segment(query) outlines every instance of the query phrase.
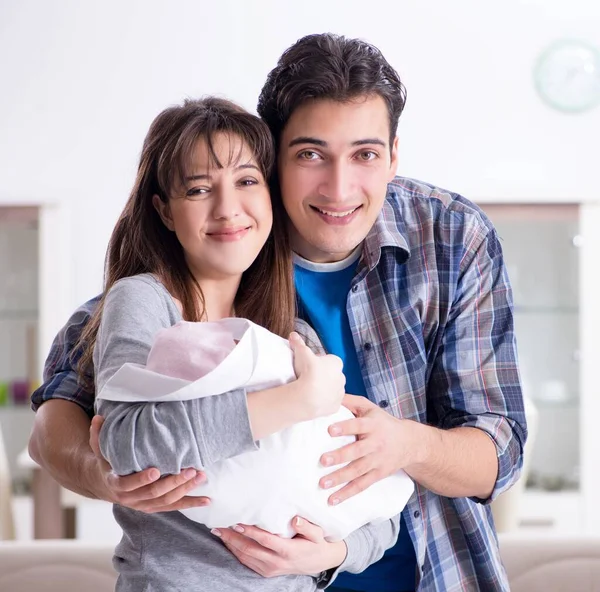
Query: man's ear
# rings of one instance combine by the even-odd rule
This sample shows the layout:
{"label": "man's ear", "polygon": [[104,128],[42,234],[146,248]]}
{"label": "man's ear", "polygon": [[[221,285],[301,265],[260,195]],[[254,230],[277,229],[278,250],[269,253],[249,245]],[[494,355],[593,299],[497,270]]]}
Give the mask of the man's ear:
{"label": "man's ear", "polygon": [[174,231],[174,226],[171,214],[169,203],[161,200],[159,196],[155,194],[152,199],[153,205],[158,213],[163,223],[170,231]]}
{"label": "man's ear", "polygon": [[398,146],[399,140],[397,135],[392,143],[391,156],[390,169],[390,173],[388,182],[391,182],[397,173],[398,163]]}

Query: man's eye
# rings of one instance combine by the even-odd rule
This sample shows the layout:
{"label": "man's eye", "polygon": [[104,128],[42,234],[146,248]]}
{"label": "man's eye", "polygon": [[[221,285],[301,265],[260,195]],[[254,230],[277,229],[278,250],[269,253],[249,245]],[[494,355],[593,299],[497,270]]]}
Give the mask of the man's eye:
{"label": "man's eye", "polygon": [[299,155],[300,158],[304,160],[316,160],[319,158],[319,154],[314,151],[308,150],[304,150],[306,151],[302,151]]}
{"label": "man's eye", "polygon": [[377,154],[376,152],[372,151],[368,150],[370,151],[364,151],[359,154],[359,158],[364,161],[370,161],[376,159],[378,155]]}

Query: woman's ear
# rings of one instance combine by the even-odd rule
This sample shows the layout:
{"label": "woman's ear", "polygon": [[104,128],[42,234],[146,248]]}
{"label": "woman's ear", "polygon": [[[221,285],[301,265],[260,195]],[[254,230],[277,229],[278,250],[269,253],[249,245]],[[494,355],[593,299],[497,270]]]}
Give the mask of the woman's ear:
{"label": "woman's ear", "polygon": [[158,213],[163,223],[170,231],[174,231],[174,226],[169,205],[169,202],[165,202],[161,200],[159,196],[155,194],[152,199],[153,205]]}

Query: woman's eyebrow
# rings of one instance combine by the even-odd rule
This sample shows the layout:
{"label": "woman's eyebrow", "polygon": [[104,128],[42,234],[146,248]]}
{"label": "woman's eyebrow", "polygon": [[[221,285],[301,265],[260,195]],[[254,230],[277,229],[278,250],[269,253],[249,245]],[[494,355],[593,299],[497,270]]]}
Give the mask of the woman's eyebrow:
{"label": "woman's eyebrow", "polygon": [[[196,174],[190,176],[184,177],[186,182],[192,181],[205,180],[211,180],[211,174]],[[254,170],[260,171],[259,167],[252,163],[245,163],[240,165],[236,166],[235,170],[252,169],[256,169]]]}

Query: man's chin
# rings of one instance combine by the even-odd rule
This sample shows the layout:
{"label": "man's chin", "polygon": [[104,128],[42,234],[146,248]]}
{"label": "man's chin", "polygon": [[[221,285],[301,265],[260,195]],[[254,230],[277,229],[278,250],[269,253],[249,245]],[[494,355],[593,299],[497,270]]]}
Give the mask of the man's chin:
{"label": "man's chin", "polygon": [[349,241],[343,244],[338,241],[334,243],[324,243],[317,247],[320,252],[320,257],[323,263],[339,262],[347,258],[361,245],[362,241],[357,242],[355,241]]}

